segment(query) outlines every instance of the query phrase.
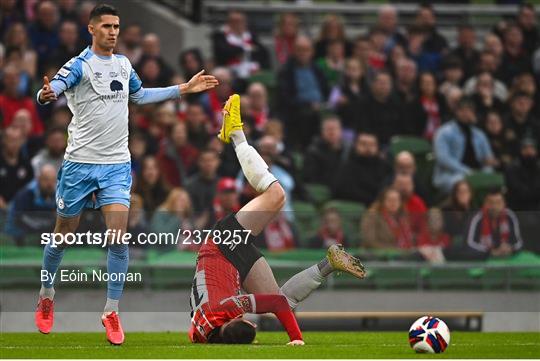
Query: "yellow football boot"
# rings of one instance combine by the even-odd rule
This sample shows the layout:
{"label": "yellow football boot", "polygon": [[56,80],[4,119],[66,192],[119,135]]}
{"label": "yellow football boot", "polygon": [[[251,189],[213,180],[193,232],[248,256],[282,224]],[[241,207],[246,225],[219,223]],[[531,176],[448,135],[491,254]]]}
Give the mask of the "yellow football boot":
{"label": "yellow football boot", "polygon": [[223,115],[223,121],[221,129],[218,134],[218,138],[225,143],[230,143],[231,140],[230,135],[233,131],[239,130],[243,130],[243,124],[241,120],[240,107],[240,96],[237,94],[232,94],[228,99],[222,111]]}

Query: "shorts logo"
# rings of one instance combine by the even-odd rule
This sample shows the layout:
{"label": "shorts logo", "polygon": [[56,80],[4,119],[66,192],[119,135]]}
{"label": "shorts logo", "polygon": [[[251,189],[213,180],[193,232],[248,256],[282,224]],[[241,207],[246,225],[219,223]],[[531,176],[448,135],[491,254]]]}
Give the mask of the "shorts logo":
{"label": "shorts logo", "polygon": [[60,210],[62,210],[66,207],[65,206],[63,198],[59,197],[57,201],[57,205]]}

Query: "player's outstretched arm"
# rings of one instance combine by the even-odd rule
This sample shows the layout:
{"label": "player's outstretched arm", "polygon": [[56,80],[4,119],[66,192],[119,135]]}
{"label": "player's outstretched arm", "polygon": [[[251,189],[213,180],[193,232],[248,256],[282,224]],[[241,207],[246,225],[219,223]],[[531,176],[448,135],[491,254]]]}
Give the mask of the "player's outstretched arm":
{"label": "player's outstretched arm", "polygon": [[48,103],[48,102],[57,100],[57,97],[50,84],[49,80],[47,76],[44,76],[43,79],[44,83],[39,94],[39,103],[42,104]]}
{"label": "player's outstretched arm", "polygon": [[50,82],[47,76],[43,76],[43,85],[37,94],[37,100],[38,104],[43,105],[47,104],[52,101],[56,101],[61,94],[67,90],[79,84],[82,78],[82,61],[78,58],[73,58],[64,64]]}
{"label": "player's outstretched arm", "polygon": [[188,82],[179,85],[180,90],[180,94],[185,94],[202,92],[213,88],[219,84],[218,80],[212,75],[205,75],[205,70],[203,69],[198,73],[193,76]]}
{"label": "player's outstretched arm", "polygon": [[202,70],[192,77],[187,83],[161,88],[143,88],[142,83],[133,70],[130,81],[130,100],[137,104],[144,104],[160,102],[172,99],[177,99],[182,95],[201,92],[211,89],[219,84],[218,80],[212,75],[204,75],[205,70]]}

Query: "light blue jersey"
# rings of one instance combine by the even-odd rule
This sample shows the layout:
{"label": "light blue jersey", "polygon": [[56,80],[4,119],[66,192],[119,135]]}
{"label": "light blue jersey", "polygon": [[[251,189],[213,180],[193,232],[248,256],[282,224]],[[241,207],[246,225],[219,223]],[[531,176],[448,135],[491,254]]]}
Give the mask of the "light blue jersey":
{"label": "light blue jersey", "polygon": [[140,80],[128,59],[121,55],[114,55],[110,57],[104,57],[94,54],[91,49],[87,48],[78,56],[71,59],[61,68],[51,82],[51,87],[57,96],[64,92],[73,116],[68,129],[68,144],[65,154],[65,159],[74,162],[97,164],[110,164],[123,163],[130,160],[130,155],[128,147],[128,100],[138,103],[149,103],[180,97],[178,85],[166,88],[144,89]]}
{"label": "light blue jersey", "polygon": [[57,212],[64,216],[74,216],[79,214],[95,195],[98,206],[115,203],[129,205],[129,196],[131,184],[131,176],[129,167],[130,157],[128,146],[128,101],[142,104],[180,98],[179,86],[162,88],[144,89],[140,80],[128,59],[120,54],[107,57],[97,55],[88,47],[78,56],[71,59],[61,68],[50,83],[52,89],[57,96],[64,93],[73,116],[68,128],[68,143],[62,168],[59,173],[57,188]]}

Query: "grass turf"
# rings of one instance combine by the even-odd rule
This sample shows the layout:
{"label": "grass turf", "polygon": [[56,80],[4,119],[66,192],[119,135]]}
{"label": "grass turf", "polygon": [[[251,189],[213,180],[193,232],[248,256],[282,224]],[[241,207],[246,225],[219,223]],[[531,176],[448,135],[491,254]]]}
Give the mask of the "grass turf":
{"label": "grass turf", "polygon": [[124,346],[111,346],[106,342],[104,333],[54,333],[47,335],[35,333],[0,333],[0,358],[163,358],[354,358],[537,358],[540,354],[540,333],[483,333],[453,332],[450,346],[445,353],[436,355],[415,354],[409,346],[406,332],[304,332],[306,347],[286,347],[287,337],[284,332],[262,332],[257,335],[257,345],[215,345],[189,344],[186,333],[127,333]]}

